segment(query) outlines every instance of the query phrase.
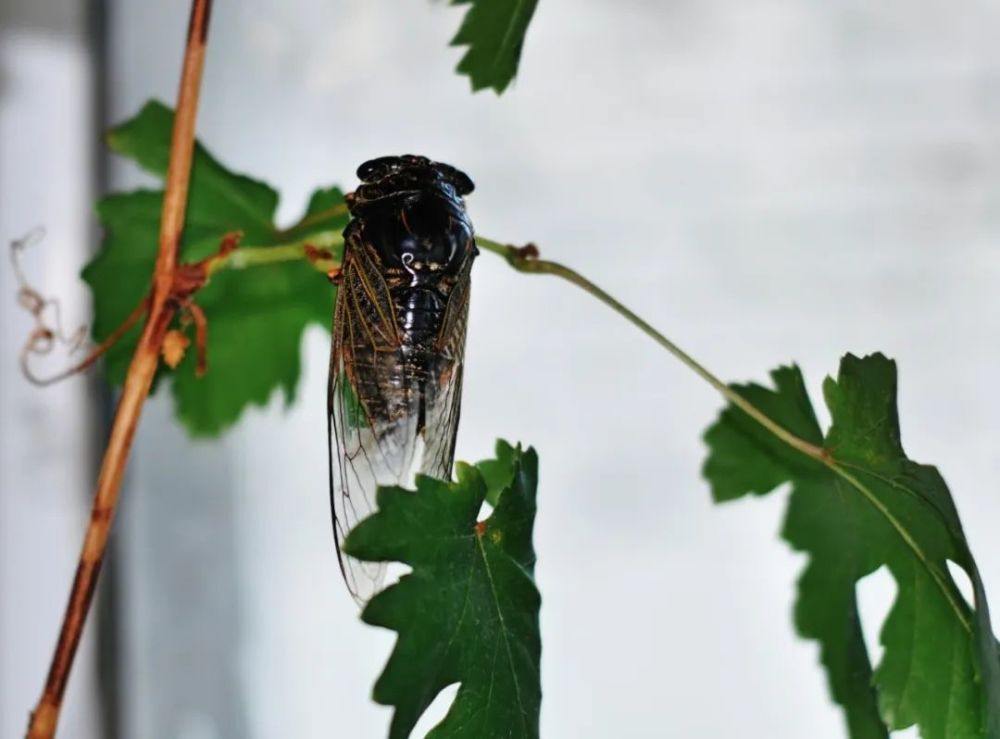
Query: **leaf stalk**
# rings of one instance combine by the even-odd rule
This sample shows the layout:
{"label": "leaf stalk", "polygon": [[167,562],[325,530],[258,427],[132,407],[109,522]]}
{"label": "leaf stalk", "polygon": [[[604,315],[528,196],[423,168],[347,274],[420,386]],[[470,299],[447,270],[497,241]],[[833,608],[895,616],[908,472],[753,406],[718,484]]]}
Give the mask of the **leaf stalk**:
{"label": "leaf stalk", "polygon": [[637,327],[714,388],[730,403],[741,410],[779,439],[800,452],[824,464],[831,464],[829,454],[822,448],[795,435],[771,419],[669,339],[611,295],[571,268],[555,262],[539,259],[537,248],[533,245],[517,247],[496,242],[478,235],[476,241],[478,246],[502,257],[517,271],[532,274],[547,274],[559,277],[577,286],[609,307]]}

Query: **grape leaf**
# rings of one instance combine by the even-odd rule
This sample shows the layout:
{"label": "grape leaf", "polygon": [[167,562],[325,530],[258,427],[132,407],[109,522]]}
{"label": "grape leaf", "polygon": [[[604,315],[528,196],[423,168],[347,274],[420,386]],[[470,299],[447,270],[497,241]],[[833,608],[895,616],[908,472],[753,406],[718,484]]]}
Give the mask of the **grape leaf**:
{"label": "grape leaf", "polygon": [[537,0],[453,0],[452,5],[470,5],[457,34],[450,44],[454,46],[467,46],[468,50],[460,61],[456,71],[469,77],[473,91],[492,87],[499,95],[505,90],[516,75],[526,33],[537,4]]}
{"label": "grape leaf", "polygon": [[[910,460],[902,449],[896,405],[896,365],[879,353],[864,358],[844,356],[837,379],[827,378],[823,391],[833,422],[824,439],[797,367],[783,367],[773,372],[774,390],[755,384],[732,387],[786,429],[827,450],[830,466],[808,458],[769,435],[743,412],[729,407],[704,435],[710,451],[704,470],[716,501],[727,501],[749,494],[764,495],[786,482],[793,484],[782,535],[793,548],[810,556],[799,582],[794,618],[800,635],[818,641],[833,699],[843,707],[852,738],[886,737],[888,732],[917,724],[925,739],[1000,738],[1000,665],[982,584],[948,489],[936,469]],[[885,565],[898,585],[895,601],[881,629],[882,662],[873,672],[861,633],[855,587],[858,580]],[[946,566],[949,560],[964,569],[973,584],[975,608],[966,602]]]}
{"label": "grape leaf", "polygon": [[[265,405],[278,387],[289,404],[294,397],[300,372],[300,341],[306,327],[313,324],[329,327],[334,293],[326,279],[305,260],[281,262],[242,270],[219,270],[194,298],[208,318],[207,375],[195,376],[196,353],[190,348],[175,371],[161,366],[158,376],[173,375],[172,390],[177,415],[193,435],[215,435],[236,421],[249,404]],[[346,220],[341,190],[333,187],[315,191],[300,223],[284,231],[273,224],[279,196],[270,186],[245,176],[228,171],[199,144],[194,155],[186,222],[180,247],[181,261],[192,262],[215,253],[227,232],[243,231],[242,249],[306,242],[321,245],[338,241]],[[96,206],[106,234],[101,251],[83,270],[83,277],[92,289],[95,314],[92,331],[95,342],[109,336],[148,291],[157,249],[162,192],[144,190],[107,196]],[[114,128],[107,136],[109,147],[162,178],[166,171],[173,115],[170,109],[158,102],[148,102],[136,117]],[[105,355],[105,371],[111,384],[122,383],[141,328],[136,326]]]}
{"label": "grape leaf", "polygon": [[489,518],[476,522],[487,491],[487,483],[479,466],[457,465],[458,482],[447,483],[418,475],[416,493],[398,488],[380,488],[377,495],[378,511],[355,527],[345,540],[344,551],[366,561],[396,561],[411,566],[412,572],[372,598],[361,615],[364,622],[398,631],[399,636],[393,652],[373,691],[376,702],[395,707],[389,739],[406,738],[435,696],[448,684],[462,683],[446,717],[427,736],[437,739],[500,737],[515,739],[539,736],[540,684],[539,594],[532,579],[535,560],[532,538],[537,480],[537,454],[532,450],[522,451],[501,441],[497,446],[497,460],[509,463],[509,480]]}

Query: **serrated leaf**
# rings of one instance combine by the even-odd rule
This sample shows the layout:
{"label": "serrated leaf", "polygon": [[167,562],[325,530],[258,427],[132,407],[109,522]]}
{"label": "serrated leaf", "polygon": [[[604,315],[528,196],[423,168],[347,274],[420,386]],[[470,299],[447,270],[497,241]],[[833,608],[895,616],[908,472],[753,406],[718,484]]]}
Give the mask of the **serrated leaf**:
{"label": "serrated leaf", "polygon": [[445,718],[427,735],[436,739],[499,737],[514,739],[539,737],[540,679],[539,594],[532,579],[535,560],[532,538],[537,480],[537,456],[532,449],[524,452],[501,441],[497,447],[497,460],[507,460],[509,475],[491,516],[481,523],[476,520],[488,492],[482,466],[457,465],[458,482],[448,483],[418,475],[416,493],[397,488],[381,488],[377,494],[378,511],[355,527],[345,541],[344,551],[361,560],[403,562],[413,571],[374,597],[361,614],[365,622],[397,631],[399,636],[389,660],[373,691],[376,702],[395,707],[389,739],[404,739],[442,688],[457,682],[462,684]]}
{"label": "serrated leaf", "polygon": [[[305,328],[313,324],[329,327],[334,295],[328,281],[305,260],[217,272],[194,298],[208,318],[207,374],[195,377],[196,352],[189,351],[174,372],[162,367],[160,374],[173,375],[172,392],[178,417],[194,435],[214,435],[234,423],[249,404],[264,405],[279,387],[288,403],[294,398],[300,371],[300,342]],[[215,253],[226,233],[243,231],[242,249],[339,237],[347,219],[342,207],[343,195],[337,187],[315,191],[300,223],[283,231],[273,223],[279,195],[268,185],[226,169],[199,144],[194,155],[186,223],[180,247],[181,261],[192,262]],[[92,289],[95,312],[92,333],[97,342],[112,332],[147,293],[157,250],[162,191],[138,191],[105,197],[96,208],[106,233],[100,253],[84,269],[83,276]],[[170,109],[158,102],[149,102],[136,117],[109,132],[108,145],[158,176],[165,175],[173,117]],[[134,327],[105,357],[106,374],[112,384],[121,384],[141,329]]]}
{"label": "serrated leaf", "polygon": [[537,0],[452,0],[454,5],[470,5],[458,32],[451,42],[453,46],[469,46],[468,50],[460,61],[456,71],[469,77],[473,91],[492,87],[499,95],[505,90],[516,75],[526,33],[537,4]]}
{"label": "serrated leaf", "polygon": [[[917,725],[925,739],[1000,738],[1000,666],[982,584],[950,494],[937,469],[908,460],[902,448],[896,406],[896,364],[878,353],[861,359],[849,354],[842,360],[837,380],[828,378],[823,389],[833,422],[824,439],[798,369],[784,366],[772,373],[774,390],[756,384],[732,387],[783,427],[828,451],[832,465],[818,463],[776,440],[741,411],[729,407],[705,435],[710,451],[704,470],[716,501],[769,492],[787,481],[793,484],[782,536],[810,559],[799,580],[794,619],[800,635],[818,641],[832,696],[844,709],[851,737],[886,737],[889,731]],[[895,601],[882,627],[883,659],[873,673],[862,634],[856,599],[856,582],[884,565],[898,585]],[[974,586],[975,609],[965,602],[946,565],[949,560],[964,568]]]}

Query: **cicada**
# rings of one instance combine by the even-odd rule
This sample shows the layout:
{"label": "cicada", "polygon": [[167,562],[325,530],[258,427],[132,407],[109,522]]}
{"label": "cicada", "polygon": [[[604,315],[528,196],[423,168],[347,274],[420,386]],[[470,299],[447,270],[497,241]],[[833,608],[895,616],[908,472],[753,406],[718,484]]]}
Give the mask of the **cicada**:
{"label": "cicada", "polygon": [[362,602],[380,588],[384,568],[348,558],[340,549],[348,530],[374,510],[376,487],[386,485],[412,486],[416,472],[450,480],[460,412],[465,341],[469,304],[471,267],[478,252],[463,198],[475,188],[468,176],[451,166],[412,155],[383,157],[363,163],[356,173],[362,183],[346,199],[352,217],[344,232],[344,255],[339,273],[332,278],[338,286],[333,319],[333,336],[328,385],[328,414],[330,489],[334,533],[341,570],[351,594]]}

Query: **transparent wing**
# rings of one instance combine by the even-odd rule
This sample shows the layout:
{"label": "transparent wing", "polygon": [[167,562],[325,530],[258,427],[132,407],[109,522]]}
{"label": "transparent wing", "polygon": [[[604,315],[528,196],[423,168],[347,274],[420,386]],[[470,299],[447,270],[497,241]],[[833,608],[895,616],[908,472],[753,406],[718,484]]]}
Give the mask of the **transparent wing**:
{"label": "transparent wing", "polygon": [[357,561],[343,554],[340,547],[350,529],[374,511],[376,487],[394,485],[412,488],[417,471],[438,478],[450,479],[461,400],[462,368],[468,307],[468,284],[458,283],[450,296],[439,337],[417,368],[403,357],[392,318],[383,301],[384,289],[380,276],[351,261],[346,263],[336,305],[328,388],[328,430],[330,437],[330,488],[334,533],[343,576],[351,594],[362,603],[382,587],[384,565]]}
{"label": "transparent wing", "polygon": [[422,473],[438,478],[450,479],[454,458],[461,404],[466,331],[469,307],[470,280],[472,261],[471,256],[467,261],[451,293],[435,348],[442,360],[442,370],[430,390],[428,421],[424,430],[425,450],[420,469]]}
{"label": "transparent wing", "polygon": [[357,359],[357,336],[367,336],[366,329],[358,323],[366,319],[358,312],[351,294],[352,286],[346,279],[338,292],[333,328],[334,334],[329,371],[328,390],[329,481],[334,535],[341,572],[352,596],[362,603],[381,587],[385,568],[383,564],[358,561],[345,555],[340,548],[350,529],[374,511],[376,490],[379,485],[401,484],[404,480],[406,445],[397,432],[389,432],[378,418],[371,418],[359,399],[358,382],[373,369]]}

